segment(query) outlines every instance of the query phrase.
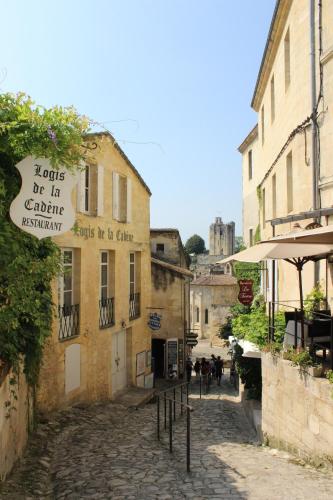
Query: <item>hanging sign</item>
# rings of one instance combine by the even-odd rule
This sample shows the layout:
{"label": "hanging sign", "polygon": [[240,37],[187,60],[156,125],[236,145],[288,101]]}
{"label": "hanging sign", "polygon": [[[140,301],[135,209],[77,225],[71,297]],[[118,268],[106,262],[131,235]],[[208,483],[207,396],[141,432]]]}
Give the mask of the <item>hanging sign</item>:
{"label": "hanging sign", "polygon": [[51,236],[56,236],[66,232],[73,227],[75,219],[75,212],[71,200],[71,193],[73,188],[77,182],[77,176],[62,167],[58,170],[53,167],[48,159],[44,158],[36,158],[29,156],[16,165],[21,175],[22,181],[21,190],[10,206],[10,216],[13,222],[21,229],[35,236],[39,239]]}
{"label": "hanging sign", "polygon": [[161,315],[160,315],[155,312],[149,315],[149,319],[148,324],[151,329],[157,331],[155,330],[159,330],[161,327]]}
{"label": "hanging sign", "polygon": [[252,302],[254,297],[253,292],[253,280],[238,280],[239,290],[238,298],[239,302],[243,304],[244,305],[250,305]]}

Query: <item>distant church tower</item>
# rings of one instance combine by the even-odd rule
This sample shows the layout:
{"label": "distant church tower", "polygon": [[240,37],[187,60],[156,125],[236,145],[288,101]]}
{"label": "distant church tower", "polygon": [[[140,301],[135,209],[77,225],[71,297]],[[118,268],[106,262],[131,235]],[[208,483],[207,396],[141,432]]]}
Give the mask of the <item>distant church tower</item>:
{"label": "distant church tower", "polygon": [[234,254],[235,244],[235,223],[231,222],[224,224],[221,217],[216,217],[215,221],[216,222],[210,225],[209,244],[209,255],[219,255],[228,256]]}

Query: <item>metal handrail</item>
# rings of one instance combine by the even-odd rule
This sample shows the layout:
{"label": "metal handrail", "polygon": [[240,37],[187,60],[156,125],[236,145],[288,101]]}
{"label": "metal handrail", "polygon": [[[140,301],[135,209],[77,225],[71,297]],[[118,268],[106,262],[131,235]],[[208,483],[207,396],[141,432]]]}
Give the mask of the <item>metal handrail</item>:
{"label": "metal handrail", "polygon": [[[190,414],[194,411],[193,407],[188,404],[189,388],[189,383],[185,382],[161,391],[157,395],[157,439],[160,440],[160,400],[163,399],[164,403],[164,430],[167,430],[167,400],[169,403],[169,442],[169,452],[173,453],[173,438],[172,434],[173,426],[173,421],[176,421],[176,404],[180,405],[180,412],[182,416],[184,408],[186,409],[187,424],[186,425],[186,462],[187,472],[190,472],[190,441],[191,443],[190,434],[191,429]],[[186,386],[186,402],[183,402],[183,387]],[[176,400],[176,390],[180,388],[180,400]],[[173,397],[168,397],[167,394],[172,391],[173,393]]]}

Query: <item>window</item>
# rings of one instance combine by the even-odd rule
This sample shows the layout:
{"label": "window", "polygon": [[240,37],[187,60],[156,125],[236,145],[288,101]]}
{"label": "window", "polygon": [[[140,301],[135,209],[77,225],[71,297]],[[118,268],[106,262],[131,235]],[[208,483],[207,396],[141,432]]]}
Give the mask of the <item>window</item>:
{"label": "window", "polygon": [[107,251],[102,251],[101,253],[101,257],[100,282],[100,299],[101,299],[103,303],[108,298],[109,294],[109,256]]}
{"label": "window", "polygon": [[270,83],[271,91],[271,121],[273,124],[275,117],[275,91],[274,78],[274,74],[271,79],[271,85]]}
{"label": "window", "polygon": [[196,322],[199,322],[200,318],[200,312],[199,307],[196,307]]}
{"label": "window", "polygon": [[157,243],[156,247],[156,251],[162,253],[164,253],[164,244],[158,243]]}
{"label": "window", "polygon": [[253,228],[249,229],[249,246],[253,246],[253,229],[251,229]]}
{"label": "window", "polygon": [[114,274],[111,279],[111,265],[114,270],[114,252],[105,251],[101,251],[100,256],[100,289],[99,312],[99,328],[106,328],[114,325],[114,301],[113,292]]}
{"label": "window", "polygon": [[252,150],[249,150],[248,155],[248,179],[251,180],[253,175],[252,157]]}
{"label": "window", "polygon": [[99,216],[103,215],[104,189],[104,167],[100,165],[85,165],[80,174],[80,178],[77,187],[77,210],[91,216]]}
{"label": "window", "polygon": [[119,174],[113,171],[113,218],[118,221],[126,223],[131,222],[131,208],[132,204],[131,183],[131,179],[128,177]]}
{"label": "window", "polygon": [[265,188],[263,188],[262,191],[262,219],[263,217],[262,224],[263,228],[265,228],[266,222],[266,202],[265,198],[266,198]]}
{"label": "window", "polygon": [[129,299],[129,319],[133,320],[140,317],[140,286],[141,278],[140,274],[141,270],[141,256],[139,251],[135,253],[130,253],[129,258],[129,292],[130,290]]}
{"label": "window", "polygon": [[208,324],[209,322],[208,309],[205,309],[205,324]]}
{"label": "window", "polygon": [[73,250],[63,250],[63,271],[64,269],[62,280],[60,294],[61,294],[60,299],[60,305],[67,307],[70,307],[73,303],[73,267],[74,261]]}
{"label": "window", "polygon": [[289,87],[291,78],[290,71],[290,34],[289,27],[284,40],[284,59],[285,79],[285,90],[286,92]]}
{"label": "window", "polygon": [[262,106],[261,113],[261,130],[262,140],[262,144],[264,144],[265,134],[265,121],[264,123],[265,117],[264,106]]}
{"label": "window", "polygon": [[276,216],[276,174],[274,174],[272,178],[272,217],[275,218]]}
{"label": "window", "polygon": [[130,293],[131,295],[135,293],[135,253],[130,253]]}
{"label": "window", "polygon": [[287,209],[288,213],[292,211],[293,209],[293,180],[292,159],[292,152],[290,152],[287,156],[286,160],[287,176]]}
{"label": "window", "polygon": [[63,274],[59,278],[59,287],[58,291],[59,297],[58,313],[59,323],[59,333],[58,331],[59,340],[65,340],[75,336],[79,335],[79,304],[75,304],[76,299],[79,295],[78,293],[79,285],[78,280],[79,272],[75,272],[75,268],[79,263],[79,255],[74,259],[74,249],[62,249]]}

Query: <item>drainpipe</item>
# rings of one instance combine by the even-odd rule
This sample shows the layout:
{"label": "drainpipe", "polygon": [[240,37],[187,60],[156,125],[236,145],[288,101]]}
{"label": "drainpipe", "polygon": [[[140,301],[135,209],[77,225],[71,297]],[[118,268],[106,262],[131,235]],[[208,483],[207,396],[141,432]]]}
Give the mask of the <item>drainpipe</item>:
{"label": "drainpipe", "polygon": [[[318,177],[317,138],[317,126],[316,121],[317,115],[317,102],[316,79],[316,67],[315,44],[315,0],[310,0],[310,76],[311,99],[312,125],[312,149],[311,153],[312,161],[312,177],[313,185],[312,189],[313,199],[313,210],[319,209]],[[314,266],[314,286],[319,282],[319,264],[317,261]]]}

